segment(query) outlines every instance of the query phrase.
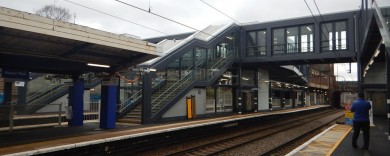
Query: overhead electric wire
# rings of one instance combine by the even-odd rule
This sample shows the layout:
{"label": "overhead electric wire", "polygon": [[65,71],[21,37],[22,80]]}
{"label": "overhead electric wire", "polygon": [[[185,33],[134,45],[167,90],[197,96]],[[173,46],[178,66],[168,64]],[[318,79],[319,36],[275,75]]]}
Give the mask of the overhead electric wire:
{"label": "overhead electric wire", "polygon": [[97,10],[92,8],[78,3],[68,0],[63,0],[65,1],[73,4],[82,7],[92,10],[96,12],[98,12],[102,14],[104,14],[108,16],[112,17],[128,22],[139,26],[144,28],[158,32],[166,35],[171,35],[166,33],[165,33],[161,31],[155,29],[142,25],[135,22],[133,22],[123,18],[110,14],[106,13],[102,11]]}
{"label": "overhead electric wire", "polygon": [[199,0],[202,2],[212,8],[224,15],[229,18],[236,22],[237,24],[241,23],[239,22],[230,16],[221,11],[208,3],[202,0]]}
{"label": "overhead electric wire", "polygon": [[[317,1],[313,0],[314,3],[318,12],[320,17],[322,21],[324,21],[323,17],[316,2]],[[327,26],[325,25],[327,24],[324,25],[328,33],[329,32],[330,32]],[[341,56],[336,52],[335,51],[336,55],[338,55],[339,58]]]}
{"label": "overhead electric wire", "polygon": [[216,37],[206,32],[204,32],[202,31],[187,25],[176,21],[171,19],[158,14],[152,12],[148,10],[143,9],[138,7],[125,2],[118,0],[114,0],[116,1],[123,4],[137,9],[151,14],[159,17],[164,19],[175,23],[191,29],[195,30],[208,35],[214,37]]}
{"label": "overhead electric wire", "polygon": [[[307,7],[311,13],[314,20],[316,24],[320,27],[320,25],[316,18],[315,18],[314,14],[310,8],[306,0],[304,0],[305,3]],[[320,31],[325,38],[329,41],[329,39],[321,29]],[[341,56],[337,55],[338,54],[334,52],[334,53],[338,59],[338,57],[339,57]]]}
{"label": "overhead electric wire", "polygon": [[[324,21],[324,19],[316,2],[316,0],[313,0],[314,3],[319,14],[322,21]],[[342,63],[342,67],[346,70],[348,71],[348,69],[346,68],[344,63]],[[335,52],[337,56],[338,55],[339,58],[340,56],[340,55],[336,50]],[[327,26],[325,25],[324,25],[327,31],[329,32],[329,30]],[[351,75],[349,74],[348,74],[351,79],[352,79]],[[349,69],[351,74],[352,70],[352,69]]]}

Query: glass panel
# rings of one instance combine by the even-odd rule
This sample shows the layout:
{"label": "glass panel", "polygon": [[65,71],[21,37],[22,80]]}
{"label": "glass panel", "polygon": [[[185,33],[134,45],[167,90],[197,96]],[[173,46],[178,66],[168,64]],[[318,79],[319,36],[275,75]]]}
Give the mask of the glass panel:
{"label": "glass panel", "polygon": [[297,53],[298,51],[298,27],[290,27],[292,28],[287,28],[287,53]]}
{"label": "glass panel", "polygon": [[[213,66],[215,63],[216,58],[215,57],[215,50],[213,49],[209,49],[207,53],[207,74],[211,76],[213,76],[209,74],[211,74],[213,70]],[[211,78],[210,76],[209,78]]]}
{"label": "glass panel", "polygon": [[274,29],[273,32],[273,54],[281,54],[285,52],[285,40],[284,42],[285,37],[284,33],[284,29]]}
{"label": "glass panel", "polygon": [[199,47],[195,48],[195,57],[194,55],[195,63],[195,78],[198,80],[205,80],[206,78],[206,53],[207,49],[203,48],[197,48]]}
{"label": "glass panel", "polygon": [[175,61],[168,65],[166,69],[167,73],[167,80],[169,81],[173,81],[175,82],[179,80],[180,78],[180,63],[179,59],[176,59]]}
{"label": "glass panel", "polygon": [[258,38],[257,42],[258,50],[258,55],[266,55],[266,31],[264,30],[262,31],[258,31],[257,34],[257,40]]}
{"label": "glass panel", "polygon": [[327,24],[322,24],[321,27],[321,32],[322,30],[321,37],[321,50],[324,51],[329,51],[333,50],[333,45],[332,41],[333,37],[332,23],[325,23]]}
{"label": "glass panel", "polygon": [[190,73],[193,68],[193,51],[191,50],[189,51],[185,54],[182,56],[181,64],[181,68],[182,70],[181,72],[181,76],[183,77]]}
{"label": "glass panel", "polygon": [[242,70],[241,83],[244,85],[254,86],[255,85],[254,82],[254,71],[250,70],[244,70],[243,72]]}
{"label": "glass panel", "polygon": [[214,113],[215,111],[215,100],[214,87],[206,87],[206,113]]}
{"label": "glass panel", "polygon": [[247,55],[248,57],[257,56],[266,55],[266,31],[264,30],[261,31],[251,32],[248,33],[247,42]]}
{"label": "glass panel", "polygon": [[247,47],[252,47],[256,46],[256,32],[248,32],[247,37]]}
{"label": "glass panel", "polygon": [[227,87],[218,87],[217,90],[217,100],[216,107],[217,105],[216,111],[219,112],[232,112],[232,105],[233,107],[232,101],[232,97],[233,97],[232,93],[232,89]]}
{"label": "glass panel", "polygon": [[314,43],[313,40],[313,25],[310,25],[306,26],[302,26],[300,27],[301,35],[301,43],[300,41],[301,47],[301,52],[313,52],[314,48],[313,47]]}
{"label": "glass panel", "polygon": [[335,49],[338,50],[343,50],[347,49],[347,25],[346,21],[342,21],[344,22],[336,22],[335,25]]}

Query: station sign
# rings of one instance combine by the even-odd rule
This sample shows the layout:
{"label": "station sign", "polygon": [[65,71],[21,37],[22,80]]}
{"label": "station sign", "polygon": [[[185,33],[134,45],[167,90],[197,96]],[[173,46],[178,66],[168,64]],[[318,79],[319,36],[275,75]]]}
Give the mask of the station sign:
{"label": "station sign", "polygon": [[22,79],[29,79],[30,77],[30,72],[23,72],[15,70],[3,69],[2,68],[1,76],[4,78]]}

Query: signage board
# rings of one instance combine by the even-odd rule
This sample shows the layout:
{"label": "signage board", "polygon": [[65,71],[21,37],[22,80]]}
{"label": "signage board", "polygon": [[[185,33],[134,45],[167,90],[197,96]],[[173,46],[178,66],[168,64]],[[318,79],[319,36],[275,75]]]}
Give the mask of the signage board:
{"label": "signage board", "polygon": [[23,81],[15,81],[15,86],[18,87],[24,87],[25,86],[25,82]]}
{"label": "signage board", "polygon": [[348,125],[353,125],[353,119],[354,113],[350,111],[351,105],[350,103],[349,103],[345,105],[345,124]]}
{"label": "signage board", "polygon": [[13,70],[6,69],[2,69],[2,70],[1,74],[3,78],[7,78],[22,79],[29,79],[30,77],[30,72],[24,72]]}

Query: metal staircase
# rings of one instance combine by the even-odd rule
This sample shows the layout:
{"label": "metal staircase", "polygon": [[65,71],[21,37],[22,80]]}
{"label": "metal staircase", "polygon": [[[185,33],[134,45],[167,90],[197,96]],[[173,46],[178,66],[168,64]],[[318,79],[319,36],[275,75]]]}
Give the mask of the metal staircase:
{"label": "metal staircase", "polygon": [[[55,83],[55,84],[48,88],[41,90],[38,92],[34,92],[34,93],[27,96],[26,105],[23,110],[21,114],[31,114],[44,107],[55,100],[67,94],[68,92],[68,83],[71,83],[72,80],[69,79],[64,81]],[[101,83],[101,79],[99,78],[93,78],[85,83],[85,87],[89,88],[92,87],[96,86]]]}
{"label": "metal staircase", "polygon": [[[208,79],[204,80],[197,80],[195,75],[196,71],[195,70],[199,67],[189,67],[186,71],[184,76],[180,80],[168,82],[169,83],[158,92],[153,93],[151,105],[152,109],[152,120],[156,120],[160,119],[165,112],[179,100],[189,91],[196,86],[197,82],[204,82],[206,81],[209,86],[228,69],[234,61],[233,50],[226,53],[226,57],[218,60],[213,63],[207,75]],[[199,63],[199,65],[203,63]]]}
{"label": "metal staircase", "polygon": [[[160,119],[164,113],[170,109],[175,103],[187,94],[190,90],[196,86],[200,86],[209,85],[215,82],[233,63],[235,61],[238,48],[231,48],[227,46],[233,45],[233,39],[232,34],[236,33],[238,27],[234,24],[227,25],[209,26],[201,32],[196,33],[182,40],[169,42],[167,39],[157,44],[163,46],[163,55],[160,57],[137,66],[140,68],[154,68],[168,76],[165,80],[163,84],[159,85],[157,90],[153,82],[151,100],[151,120],[156,121]],[[135,123],[140,123],[142,106],[141,102],[142,90],[137,96],[128,98],[137,99],[127,103],[127,100],[118,106],[118,121],[130,122]],[[187,49],[193,49],[198,46],[198,44],[207,45],[216,45],[215,49],[210,49],[215,51],[211,53],[207,50],[193,51]],[[177,60],[180,60],[181,64],[177,64]],[[213,34],[214,36],[210,36],[209,34]],[[204,34],[206,31],[208,34]]]}

